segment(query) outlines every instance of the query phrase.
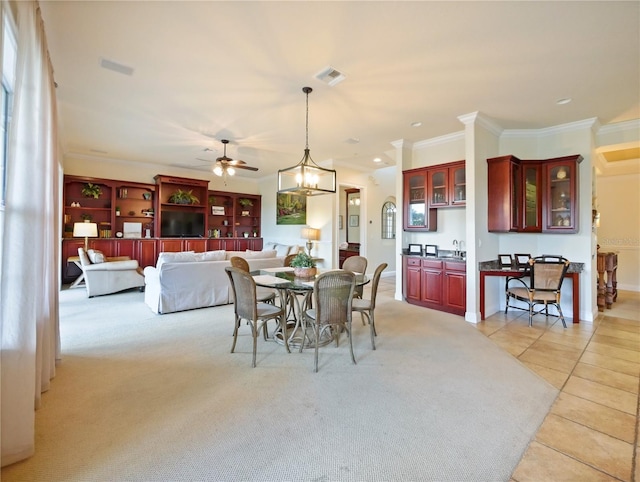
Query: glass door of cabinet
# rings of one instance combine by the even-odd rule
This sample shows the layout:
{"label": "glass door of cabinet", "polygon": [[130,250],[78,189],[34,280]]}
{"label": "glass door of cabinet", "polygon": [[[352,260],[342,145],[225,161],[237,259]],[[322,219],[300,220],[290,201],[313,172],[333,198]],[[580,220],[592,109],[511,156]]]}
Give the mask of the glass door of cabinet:
{"label": "glass door of cabinet", "polygon": [[552,163],[546,166],[545,179],[547,185],[545,213],[545,231],[550,232],[556,231],[561,232],[577,232],[576,189],[575,162],[558,163]]}
{"label": "glass door of cabinet", "polygon": [[424,228],[426,225],[426,206],[425,189],[426,183],[425,172],[420,173],[415,173],[407,175],[405,182],[407,204],[405,224],[405,229],[418,228]]}
{"label": "glass door of cabinet", "polygon": [[451,180],[450,194],[451,196],[450,203],[453,205],[464,205],[466,202],[466,169],[464,164],[456,167],[451,167],[449,175]]}
{"label": "glass door of cabinet", "polygon": [[429,205],[432,207],[447,206],[449,202],[448,193],[448,171],[448,168],[429,170]]}
{"label": "glass door of cabinet", "polygon": [[540,166],[538,163],[529,163],[524,165],[522,170],[523,180],[523,220],[522,231],[531,232],[540,232],[542,227],[541,212],[541,200],[542,192]]}

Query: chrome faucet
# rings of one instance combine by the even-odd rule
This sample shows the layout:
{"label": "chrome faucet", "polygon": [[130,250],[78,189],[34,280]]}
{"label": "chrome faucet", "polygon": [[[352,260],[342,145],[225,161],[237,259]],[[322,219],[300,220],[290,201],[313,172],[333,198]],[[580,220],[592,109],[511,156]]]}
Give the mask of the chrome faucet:
{"label": "chrome faucet", "polygon": [[459,247],[458,242],[455,238],[453,241],[453,245],[455,249],[454,251],[454,255],[457,256],[459,255]]}

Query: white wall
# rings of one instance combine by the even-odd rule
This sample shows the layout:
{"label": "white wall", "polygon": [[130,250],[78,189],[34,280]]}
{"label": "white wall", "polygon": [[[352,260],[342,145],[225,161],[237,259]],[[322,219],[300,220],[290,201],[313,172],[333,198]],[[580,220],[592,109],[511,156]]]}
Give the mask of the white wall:
{"label": "white wall", "polygon": [[618,252],[618,262],[617,277],[618,289],[636,291],[640,291],[640,174],[628,174],[616,176],[600,176],[597,181],[598,197],[597,201],[600,214],[600,226],[597,230],[597,241],[600,245],[600,252]]}

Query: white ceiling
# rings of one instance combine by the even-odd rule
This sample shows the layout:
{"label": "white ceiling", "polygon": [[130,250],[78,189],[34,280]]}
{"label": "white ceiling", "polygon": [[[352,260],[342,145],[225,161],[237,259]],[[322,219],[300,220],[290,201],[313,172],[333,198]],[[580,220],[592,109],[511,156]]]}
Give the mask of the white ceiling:
{"label": "white ceiling", "polygon": [[[558,2],[324,2],[40,1],[56,80],[64,156],[81,156],[91,163],[108,158],[210,170],[213,163],[196,161],[196,157],[213,160],[222,154],[221,139],[231,139],[227,154],[260,169],[257,173],[241,170],[238,175],[256,179],[297,163],[302,157],[305,139],[305,85],[315,89],[309,96],[309,145],[314,161],[331,160],[367,169],[393,164],[391,142],[401,139],[413,142],[460,131],[463,127],[457,116],[479,111],[506,129],[541,128],[596,117],[604,124],[640,118],[640,2],[580,1]],[[347,79],[332,88],[314,77],[327,65],[344,73]],[[134,68],[131,77],[100,67],[101,58]],[[570,104],[556,105],[557,99],[572,97]],[[373,165],[374,157],[381,157],[384,163]],[[422,127],[410,127],[413,121],[422,121]]]}

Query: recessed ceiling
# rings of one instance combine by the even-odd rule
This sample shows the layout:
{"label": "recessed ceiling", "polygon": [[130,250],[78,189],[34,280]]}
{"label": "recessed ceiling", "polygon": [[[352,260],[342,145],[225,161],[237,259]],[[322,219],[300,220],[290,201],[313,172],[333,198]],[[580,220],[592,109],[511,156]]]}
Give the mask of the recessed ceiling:
{"label": "recessed ceiling", "polygon": [[[394,164],[392,142],[402,139],[413,143],[463,130],[459,116],[478,111],[506,129],[537,129],[597,117],[602,125],[640,118],[640,2],[259,2],[114,2],[40,1],[55,75],[62,147],[65,157],[79,156],[91,163],[109,158],[210,171],[211,166],[195,159],[221,156],[220,139],[230,139],[228,155],[261,169],[237,175],[257,179],[300,161],[305,143],[305,98],[301,87],[309,85],[309,146],[315,162],[329,160],[368,169]],[[345,73],[347,79],[332,87],[314,77],[329,65]],[[99,67],[101,58],[132,69],[130,76]],[[557,106],[557,98],[572,97],[571,104]],[[423,125],[410,127],[418,118]],[[370,162],[379,156],[384,163]]]}
{"label": "recessed ceiling", "polygon": [[630,148],[610,151],[604,151],[601,153],[607,162],[615,162],[640,159],[640,147],[636,147]]}

